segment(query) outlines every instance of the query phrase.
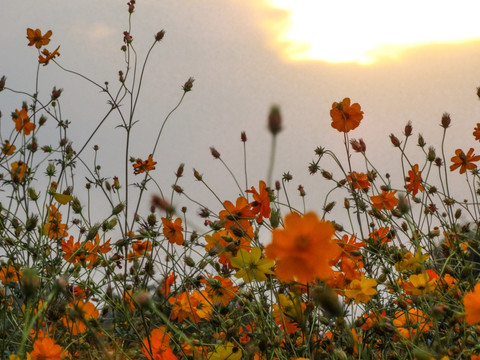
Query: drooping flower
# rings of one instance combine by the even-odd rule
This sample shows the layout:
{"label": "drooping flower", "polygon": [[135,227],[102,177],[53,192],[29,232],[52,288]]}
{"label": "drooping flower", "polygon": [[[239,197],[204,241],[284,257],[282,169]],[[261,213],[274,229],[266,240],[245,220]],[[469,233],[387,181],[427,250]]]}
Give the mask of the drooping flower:
{"label": "drooping flower", "polygon": [[170,243],[174,243],[178,245],[182,245],[184,240],[182,222],[181,218],[177,218],[173,223],[171,219],[162,218],[163,230],[164,235],[165,235]]}
{"label": "drooping flower", "polygon": [[46,31],[48,32],[43,35],[41,34],[41,30],[39,29],[34,30],[30,28],[27,28],[27,38],[29,42],[28,46],[33,46],[34,44],[36,48],[39,49],[43,46],[48,45],[50,41],[50,38],[52,34],[52,30]]}
{"label": "drooping flower", "polygon": [[379,195],[374,196],[370,197],[370,198],[372,202],[372,207],[379,209],[377,210],[381,210],[385,208],[385,210],[391,210],[398,204],[398,200],[395,196],[395,195],[397,191],[391,191],[393,190],[387,191],[383,190],[381,194]]}
{"label": "drooping flower", "polygon": [[460,174],[466,173],[466,170],[472,170],[477,168],[477,165],[472,163],[480,160],[480,155],[473,155],[474,148],[470,148],[466,155],[461,149],[454,150],[456,155],[450,159],[454,163],[450,166],[450,170],[453,171],[460,167]]}
{"label": "drooping flower", "polygon": [[345,97],[341,103],[334,102],[330,111],[330,115],[332,119],[331,126],[336,129],[340,132],[348,132],[354,129],[359,126],[360,122],[363,118],[363,111],[361,111],[361,106],[357,103],[350,105],[350,99]]}
{"label": "drooping flower", "polygon": [[12,114],[12,119],[15,123],[15,127],[17,132],[21,132],[23,130],[24,134],[28,136],[36,127],[35,123],[30,122],[27,111],[27,109],[23,108],[19,111],[17,108]]}
{"label": "drooping flower", "polygon": [[263,181],[259,181],[259,193],[252,185],[251,190],[246,190],[247,193],[252,193],[254,200],[250,205],[252,206],[252,210],[255,214],[259,214],[257,218],[257,222],[260,223],[262,222],[263,218],[269,218],[271,213],[270,202],[270,198],[266,183]]}
{"label": "drooping flower", "polygon": [[463,302],[465,309],[465,321],[470,325],[474,325],[480,322],[480,282],[477,282],[473,290],[464,295]]}
{"label": "drooping flower", "polygon": [[155,165],[158,163],[153,161],[153,159],[152,154],[150,154],[147,160],[143,161],[139,158],[137,158],[135,163],[133,165],[134,170],[134,174],[137,175],[146,171],[156,170],[155,169]]}
{"label": "drooping flower", "polygon": [[374,279],[367,279],[363,273],[360,280],[354,280],[349,284],[349,288],[345,290],[345,295],[349,298],[354,299],[355,304],[358,304],[360,302],[364,303],[368,302],[371,298],[371,296],[375,295],[378,291],[374,288],[377,286],[377,281]]}
{"label": "drooping flower", "polygon": [[28,167],[27,166],[23,161],[16,161],[11,164],[11,169],[10,174],[13,181],[18,182],[22,181],[22,180],[27,172]]}
{"label": "drooping flower", "polygon": [[421,183],[422,183],[421,172],[418,168],[418,164],[414,164],[412,168],[408,173],[408,177],[404,180],[408,181],[408,184],[405,185],[405,189],[410,193],[415,196],[418,192],[419,191],[423,192],[424,188]]}
{"label": "drooping flower", "polygon": [[253,247],[250,252],[246,251],[245,249],[241,249],[238,251],[236,256],[230,259],[231,265],[236,268],[241,269],[234,275],[238,278],[243,278],[244,281],[248,283],[254,280],[259,281],[266,281],[267,277],[266,274],[275,274],[271,269],[273,266],[273,261],[265,258],[261,259],[262,251],[259,247]]}
{"label": "drooping flower", "polygon": [[62,360],[62,354],[64,351],[60,345],[56,344],[54,340],[48,337],[44,337],[44,338],[36,340],[33,345],[33,350],[30,354],[31,360]]}
{"label": "drooping flower", "polygon": [[335,230],[331,223],[319,220],[315,213],[311,212],[301,216],[296,213],[291,213],[286,216],[284,222],[285,226],[284,229],[275,229],[272,233],[272,242],[266,247],[265,252],[268,258],[276,261],[276,268],[275,272],[278,279],[287,282],[292,280],[302,283],[308,283],[316,279],[326,279],[333,274],[331,267],[332,261],[337,260],[342,249],[334,242],[333,238]]}
{"label": "drooping flower", "polygon": [[59,45],[53,52],[48,51],[46,48],[42,50],[41,56],[40,54],[39,57],[39,64],[43,64],[43,66],[44,66],[48,65],[49,61],[60,55],[60,54],[58,51],[60,47]]}

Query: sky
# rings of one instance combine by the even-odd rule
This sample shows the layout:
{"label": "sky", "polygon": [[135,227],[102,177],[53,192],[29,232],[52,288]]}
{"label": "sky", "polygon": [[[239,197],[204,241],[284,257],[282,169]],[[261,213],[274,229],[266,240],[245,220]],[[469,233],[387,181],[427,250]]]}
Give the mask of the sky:
{"label": "sky", "polygon": [[[191,76],[195,77],[194,87],[168,122],[154,158],[158,162],[155,177],[165,190],[173,183],[175,171],[180,163],[185,163],[185,177],[180,183],[188,194],[213,208],[218,205],[214,196],[192,179],[192,168],[196,168],[220,198],[234,200],[238,194],[238,188],[218,160],[211,158],[209,147],[214,146],[244,185],[241,130],[247,133],[247,162],[249,187],[266,178],[271,140],[265,123],[272,104],[280,106],[284,129],[278,136],[274,179],[279,179],[285,171],[294,175],[287,189],[295,206],[302,207],[296,188],[302,183],[307,193],[306,210],[319,210],[329,189],[319,174],[314,176],[308,175],[308,165],[314,158],[314,148],[321,146],[334,150],[344,164],[343,136],[330,126],[329,111],[333,102],[348,97],[361,104],[364,115],[363,123],[349,136],[364,139],[367,145],[367,155],[382,173],[399,171],[400,155],[391,145],[388,135],[393,133],[400,137],[407,121],[412,121],[415,137],[408,148],[414,162],[422,162],[423,158],[414,143],[419,132],[423,134],[428,144],[439,149],[442,132],[439,123],[444,112],[451,113],[452,125],[448,132],[446,152],[449,159],[457,148],[478,148],[471,134],[480,117],[480,105],[475,88],[480,85],[480,33],[474,34],[474,1],[454,5],[440,1],[425,7],[409,0],[393,7],[392,2],[367,1],[362,9],[350,1],[323,2],[325,7],[308,7],[310,1],[264,0],[138,0],[132,19],[132,36],[141,61],[153,40],[153,35],[163,28],[166,36],[154,50],[148,62],[137,114],[138,123],[134,131],[131,155],[145,159],[151,151],[160,124],[182,95],[181,85]],[[100,83],[107,81],[116,87],[119,70],[123,68],[122,38],[128,26],[127,0],[78,1],[51,0],[45,1],[24,0],[2,3],[0,42],[0,75],[6,74],[10,88],[34,92],[37,55],[35,48],[27,47],[26,27],[53,31],[51,47],[60,45],[58,62],[66,68],[77,71]],[[79,146],[86,140],[107,109],[105,96],[83,79],[64,72],[52,63],[40,69],[40,96],[48,97],[53,86],[64,89],[61,100],[62,115],[71,121],[70,139]],[[117,118],[110,118],[90,143],[100,145],[99,161],[108,177],[124,172],[117,152],[123,148],[124,137]],[[1,92],[2,124],[10,122],[8,114],[20,106],[25,97]],[[352,158],[355,169],[364,170],[363,160],[355,153]],[[455,36],[444,40],[430,37],[440,33]],[[329,162],[324,167],[339,176],[340,172]],[[191,210],[196,212],[199,206],[182,199]],[[456,35],[458,28],[465,28],[465,35]],[[417,35],[419,43],[411,42]]]}

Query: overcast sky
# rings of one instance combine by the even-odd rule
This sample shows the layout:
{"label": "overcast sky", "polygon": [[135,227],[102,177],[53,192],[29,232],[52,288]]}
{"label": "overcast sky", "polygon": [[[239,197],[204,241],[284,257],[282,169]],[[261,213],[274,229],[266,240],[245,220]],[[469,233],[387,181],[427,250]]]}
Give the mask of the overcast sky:
{"label": "overcast sky", "polygon": [[[369,156],[383,173],[399,165],[399,154],[393,150],[388,135],[392,132],[400,136],[407,121],[412,120],[415,135],[421,131],[429,144],[439,147],[442,129],[438,125],[444,111],[452,115],[452,127],[447,144],[447,153],[452,155],[455,148],[477,147],[471,136],[475,124],[480,121],[480,103],[474,92],[480,84],[480,42],[472,41],[453,44],[423,44],[403,52],[401,56],[368,65],[353,63],[334,64],[321,61],[290,61],[279,44],[274,25],[284,23],[288,14],[259,0],[180,0],[154,1],[139,0],[132,21],[134,44],[142,60],[156,32],[165,28],[166,36],[153,53],[147,66],[142,98],[139,104],[132,156],[146,158],[151,150],[161,121],[182,95],[181,86],[191,75],[196,79],[192,91],[167,125],[155,158],[158,162],[156,177],[166,188],[174,181],[173,175],[179,163],[186,163],[186,177],[191,178],[191,168],[197,168],[223,199],[235,199],[239,191],[218,162],[211,158],[209,147],[214,145],[243,184],[241,131],[247,131],[249,181],[252,186],[266,176],[269,154],[270,138],[266,128],[266,118],[271,104],[279,104],[283,115],[284,129],[278,136],[278,150],[274,178],[278,180],[283,172],[289,171],[295,176],[289,189],[297,206],[301,204],[296,191],[298,184],[303,184],[307,192],[307,209],[320,209],[324,191],[321,176],[308,176],[308,164],[314,157],[313,151],[318,145],[334,149],[342,160],[342,135],[330,127],[329,111],[333,102],[348,97],[361,104],[365,117],[360,127],[351,133],[352,137],[365,139]],[[52,30],[51,50],[60,45],[58,62],[99,82],[117,83],[118,70],[123,69],[122,41],[128,18],[126,1],[94,0],[71,1],[59,0],[40,1],[23,0],[3,2],[0,17],[0,75],[6,74],[9,87],[33,92],[37,58],[36,49],[27,46],[26,27]],[[70,136],[77,145],[85,140],[106,111],[106,98],[85,81],[61,71],[54,63],[40,69],[40,88],[46,98],[54,85],[65,89],[62,98],[62,114],[72,122]],[[119,119],[111,118],[92,142],[101,145],[101,161],[110,177],[121,173],[122,162],[118,161],[118,150],[122,143],[123,132],[116,128]],[[3,124],[10,121],[9,113],[19,107],[24,98],[3,92],[0,96]],[[197,184],[185,182],[186,192],[198,196],[203,190]],[[411,146],[414,163],[424,161],[415,147]],[[354,157],[354,167],[363,168],[359,157]],[[348,41],[339,41],[338,46],[349,47]],[[188,207],[196,212],[197,206],[187,202]],[[335,38],[336,30],[332,27],[330,37]],[[427,16],[436,16],[434,9]]]}

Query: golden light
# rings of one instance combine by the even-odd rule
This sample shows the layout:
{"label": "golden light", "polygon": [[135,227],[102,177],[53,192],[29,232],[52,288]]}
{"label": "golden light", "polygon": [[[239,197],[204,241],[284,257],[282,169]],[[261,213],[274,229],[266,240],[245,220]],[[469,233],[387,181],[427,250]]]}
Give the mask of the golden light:
{"label": "golden light", "polygon": [[375,0],[268,0],[270,6],[285,13],[279,24],[278,18],[269,24],[269,28],[278,34],[276,40],[282,46],[287,57],[292,60],[321,60],[329,62],[355,62],[363,64],[373,63],[383,58],[395,58],[408,48],[435,43],[454,43],[480,39],[480,27],[478,23],[478,14],[480,14],[480,0],[459,0],[455,1],[433,0],[405,0],[401,1]]}

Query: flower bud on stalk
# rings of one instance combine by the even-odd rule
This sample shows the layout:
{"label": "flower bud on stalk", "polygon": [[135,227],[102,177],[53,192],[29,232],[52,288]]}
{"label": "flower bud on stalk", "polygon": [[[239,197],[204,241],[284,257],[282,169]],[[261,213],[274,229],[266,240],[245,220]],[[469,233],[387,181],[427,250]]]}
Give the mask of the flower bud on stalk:
{"label": "flower bud on stalk", "polygon": [[282,130],[282,118],[280,112],[280,110],[278,106],[275,105],[271,107],[270,113],[268,119],[268,128],[274,137],[275,136]]}

